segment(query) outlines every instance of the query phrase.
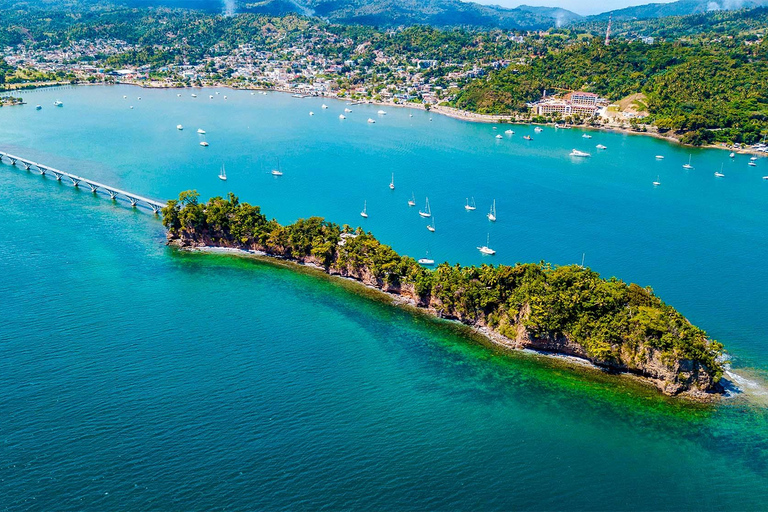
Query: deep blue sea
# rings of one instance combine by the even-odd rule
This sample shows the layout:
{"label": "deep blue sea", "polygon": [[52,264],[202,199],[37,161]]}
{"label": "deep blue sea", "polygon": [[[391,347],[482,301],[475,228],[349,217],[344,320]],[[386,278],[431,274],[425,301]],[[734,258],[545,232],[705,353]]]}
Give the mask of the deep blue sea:
{"label": "deep blue sea", "polygon": [[[728,348],[740,394],[717,405],[704,406],[667,398],[632,381],[525,354],[504,354],[485,347],[452,324],[416,316],[377,301],[336,280],[231,256],[184,254],[166,247],[163,226],[153,214],[3,163],[0,176],[0,510],[531,510],[765,510],[768,499],[768,263],[768,159],[748,167],[749,157],[716,150],[695,150],[636,135],[552,129],[537,133],[530,127],[469,123],[417,110],[348,105],[339,101],[227,90],[146,90],[133,87],[73,87],[24,92],[25,106],[0,108],[0,149],[148,197],[167,199],[194,188],[205,198],[231,191],[283,223],[316,214],[341,224],[361,225],[401,253],[466,264],[545,261],[584,264],[603,274],[648,286]],[[417,211],[429,197],[437,231],[431,234]],[[484,258],[475,248],[488,238],[497,255]],[[492,224],[484,216],[495,199],[498,221]],[[592,153],[590,159],[568,157],[573,148]],[[465,212],[465,200],[474,197],[478,210]],[[279,162],[283,177],[269,175]],[[225,164],[227,183],[216,177]],[[369,219],[359,217],[365,201]],[[690,158],[695,170],[681,168]],[[406,205],[413,193],[418,207]]]}

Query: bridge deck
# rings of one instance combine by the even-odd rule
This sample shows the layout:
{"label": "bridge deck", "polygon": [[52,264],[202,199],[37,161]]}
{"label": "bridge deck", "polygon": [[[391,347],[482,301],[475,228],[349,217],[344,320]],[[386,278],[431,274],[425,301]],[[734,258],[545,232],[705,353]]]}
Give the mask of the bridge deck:
{"label": "bridge deck", "polygon": [[154,210],[166,207],[167,203],[160,201],[151,199],[129,192],[79,176],[63,171],[20,157],[4,152],[0,152],[0,161],[4,158],[14,161],[20,162],[28,166],[32,166],[36,167],[42,172],[50,172],[56,175],[64,176],[73,181],[73,183],[83,182],[93,187],[105,190],[114,194],[124,196],[133,202],[144,203]]}

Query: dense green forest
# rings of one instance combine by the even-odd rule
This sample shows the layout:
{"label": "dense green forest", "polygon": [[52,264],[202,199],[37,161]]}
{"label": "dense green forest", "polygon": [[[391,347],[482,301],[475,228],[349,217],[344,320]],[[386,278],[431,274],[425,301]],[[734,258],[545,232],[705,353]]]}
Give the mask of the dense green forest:
{"label": "dense green forest", "polygon": [[258,206],[242,203],[231,193],[227,198],[215,197],[202,204],[196,191],[186,191],[163,210],[163,222],[172,237],[183,242],[262,250],[269,254],[318,263],[328,271],[371,281],[381,289],[413,290],[420,304],[433,306],[442,315],[476,325],[487,325],[514,340],[521,326],[534,337],[553,339],[564,336],[583,347],[585,356],[598,363],[624,368],[640,368],[655,350],[670,368],[684,361],[692,361],[711,377],[711,386],[722,376],[722,345],[707,339],[706,333],[690,324],[682,315],[655,296],[651,290],[613,278],[605,280],[591,270],[575,265],[556,267],[545,263],[471,267],[442,263],[434,271],[422,267],[413,258],[400,255],[360,228],[342,227],[317,217],[302,219],[285,226],[266,218]]}

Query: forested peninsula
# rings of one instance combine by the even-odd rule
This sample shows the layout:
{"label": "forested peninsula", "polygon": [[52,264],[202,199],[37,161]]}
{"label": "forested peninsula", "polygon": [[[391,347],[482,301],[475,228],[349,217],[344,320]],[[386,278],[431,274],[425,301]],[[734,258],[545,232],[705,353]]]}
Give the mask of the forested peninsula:
{"label": "forested peninsula", "polygon": [[590,269],[575,265],[557,267],[544,263],[533,264],[465,266],[441,264],[433,270],[422,267],[413,258],[400,255],[361,229],[338,225],[317,217],[301,219],[290,225],[282,225],[262,214],[259,207],[240,202],[231,192],[227,198],[214,197],[204,204],[196,191],[185,191],[163,209],[163,223],[168,230],[168,244],[183,248],[219,247],[258,251],[266,255],[317,266],[329,274],[350,278],[404,299],[436,316],[456,320],[480,330],[495,343],[511,349],[530,349],[579,357],[609,371],[630,373],[647,379],[668,395],[683,394],[699,398],[722,393],[723,346],[686,320],[681,314],[655,296],[651,289],[625,283],[615,278],[604,279]]}

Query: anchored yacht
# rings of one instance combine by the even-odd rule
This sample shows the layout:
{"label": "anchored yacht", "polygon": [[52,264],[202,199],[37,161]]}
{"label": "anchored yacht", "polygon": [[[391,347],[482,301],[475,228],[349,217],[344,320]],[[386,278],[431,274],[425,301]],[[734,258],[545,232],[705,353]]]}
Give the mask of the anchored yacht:
{"label": "anchored yacht", "polygon": [[487,236],[487,241],[486,245],[481,247],[477,247],[477,248],[482,254],[487,255],[493,255],[497,252],[496,251],[490,248],[489,245],[489,233]]}

